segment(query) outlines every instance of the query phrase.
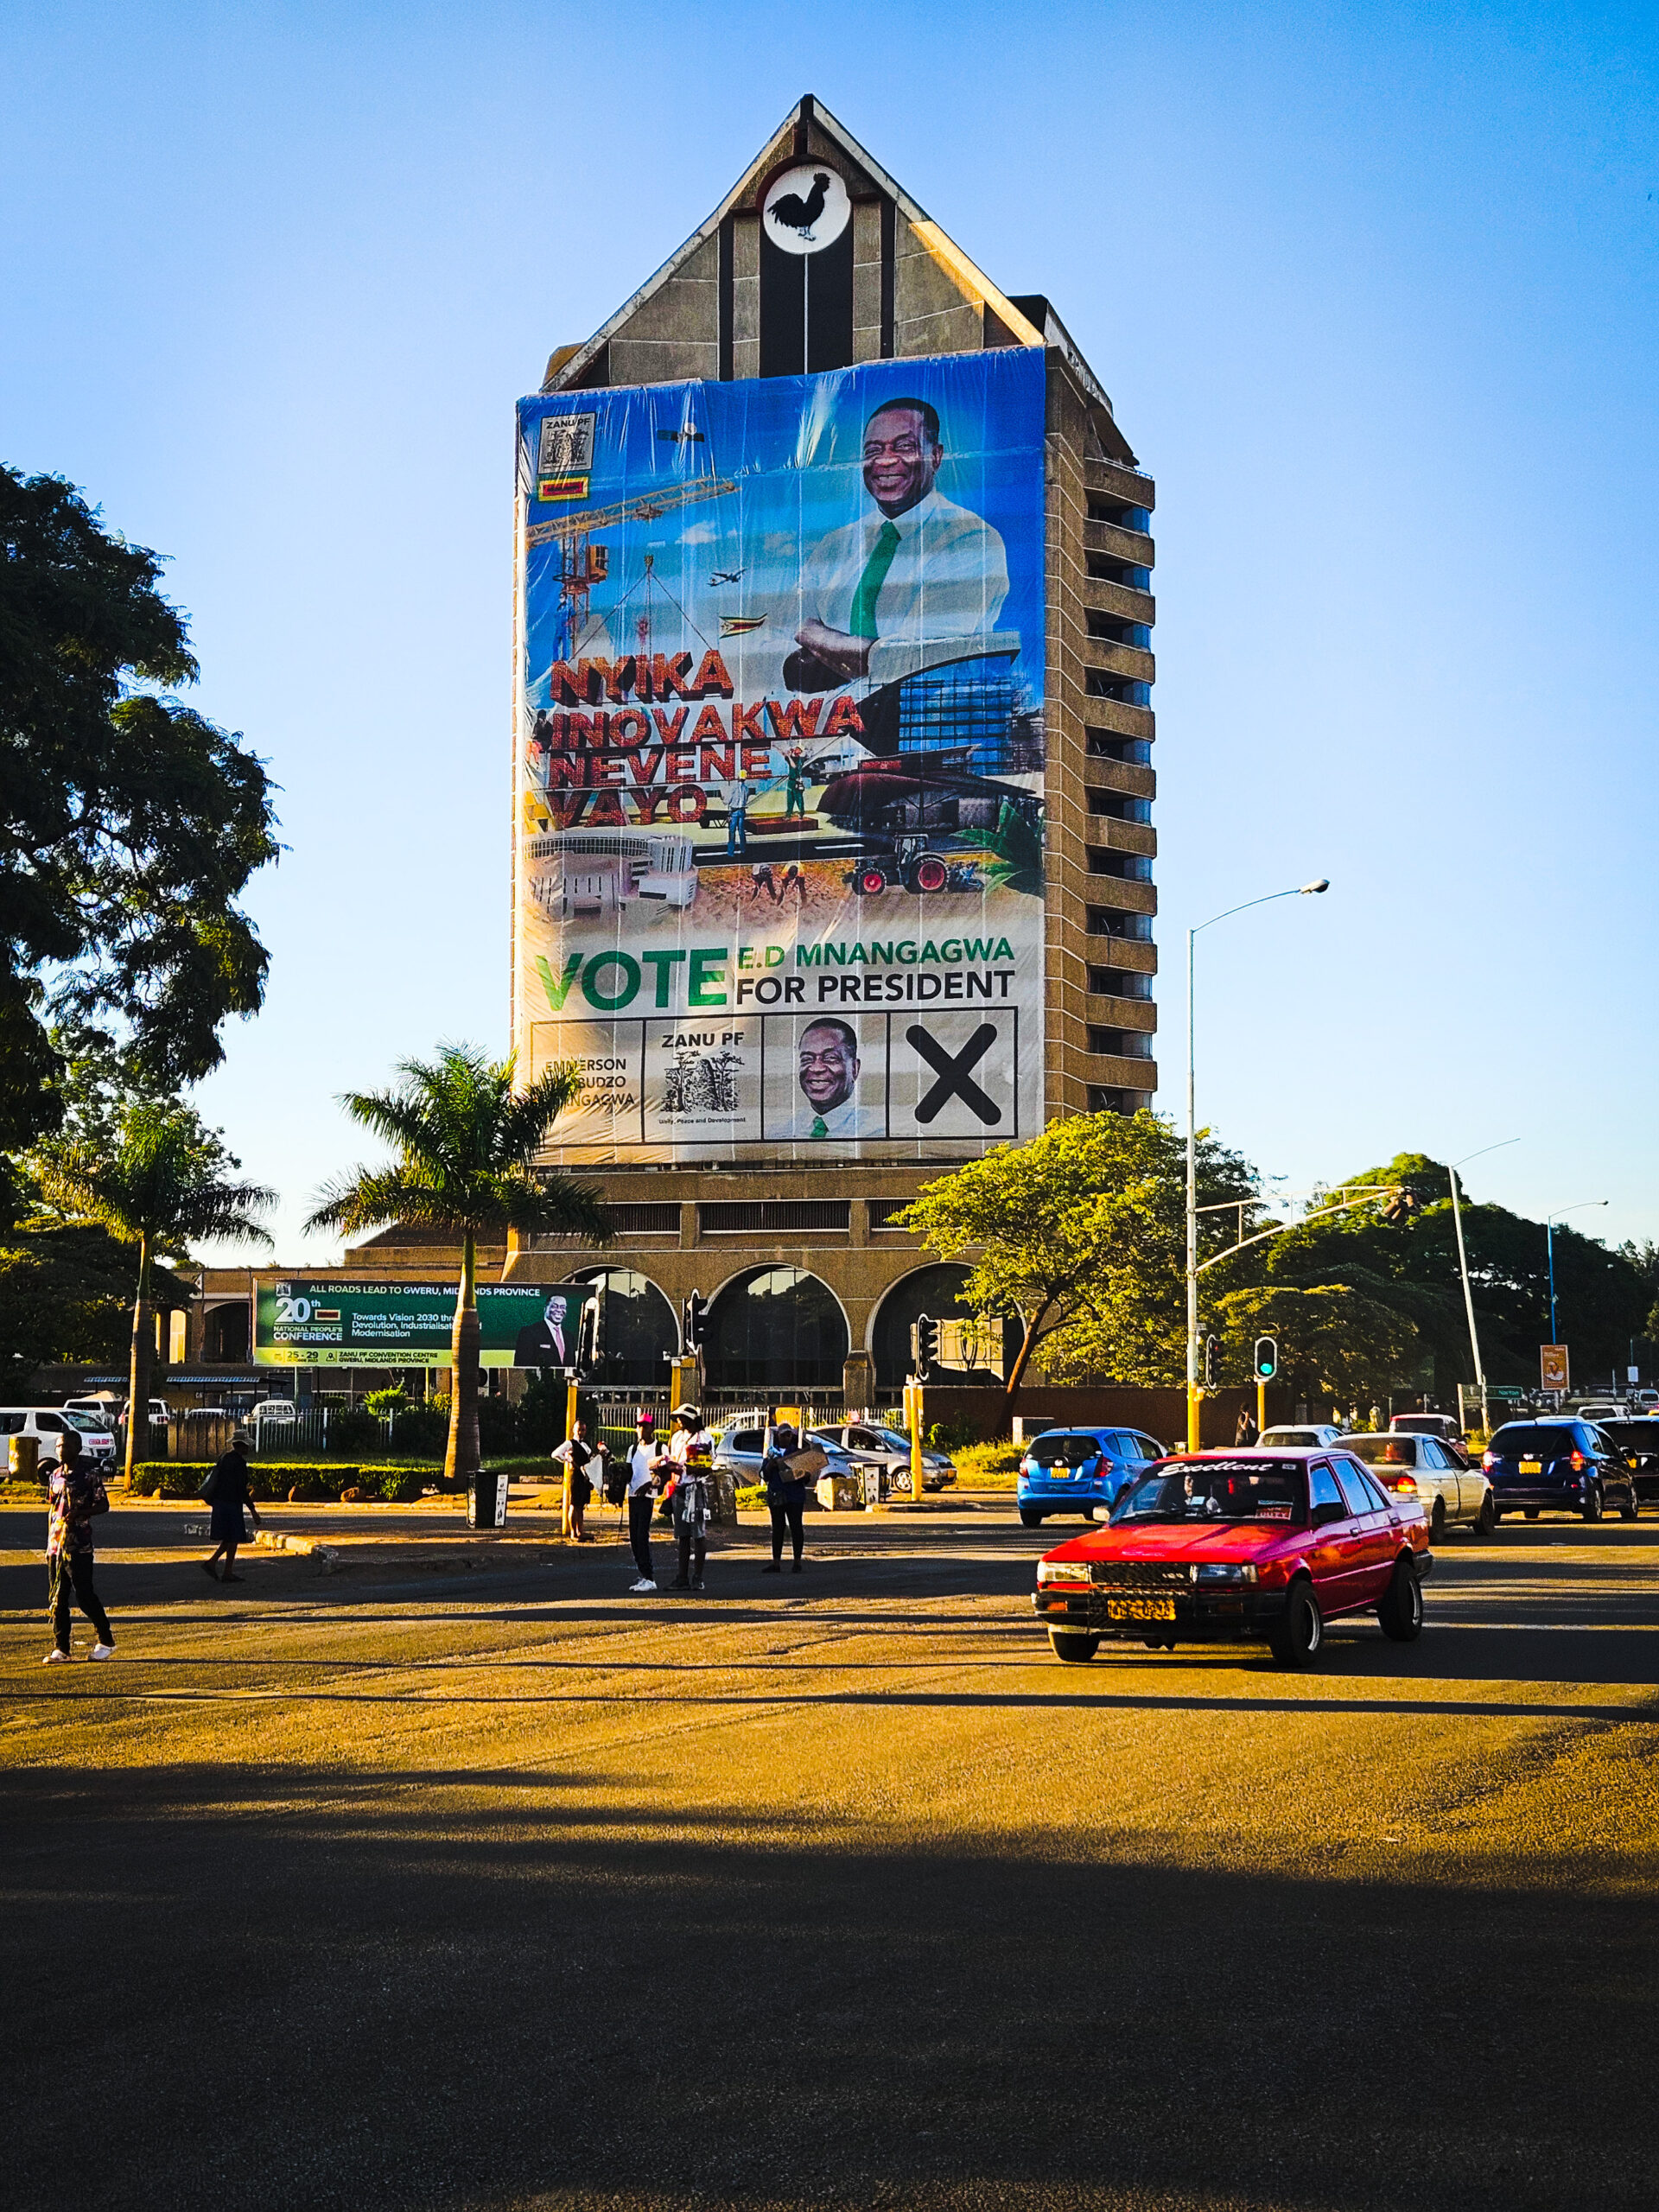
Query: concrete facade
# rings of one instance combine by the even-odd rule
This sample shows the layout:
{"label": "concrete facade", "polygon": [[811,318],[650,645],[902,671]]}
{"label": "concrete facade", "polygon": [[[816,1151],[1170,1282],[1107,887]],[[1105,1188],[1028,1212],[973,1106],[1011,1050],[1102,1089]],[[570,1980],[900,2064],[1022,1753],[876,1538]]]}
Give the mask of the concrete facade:
{"label": "concrete facade", "polygon": [[[1046,300],[1002,294],[820,104],[808,97],[789,115],[725,201],[664,266],[588,340],[555,351],[543,388],[553,391],[760,373],[760,213],[766,186],[780,168],[804,159],[830,166],[845,180],[853,205],[853,360],[957,353],[1014,344],[1043,346],[1046,360],[1047,770],[1045,1116],[1149,1104],[1156,1088],[1153,856],[1151,654],[1154,482],[1140,470],[1103,389]],[[868,1349],[883,1297],[931,1258],[903,1234],[871,1227],[885,1204],[907,1198],[950,1162],[829,1166],[601,1168],[590,1175],[627,1223],[674,1220],[672,1228],[626,1228],[609,1252],[559,1255],[571,1274],[602,1265],[634,1270],[658,1286],[676,1311],[693,1289],[709,1298],[747,1269],[789,1266],[827,1283],[845,1313],[852,1350]],[[762,1200],[844,1204],[846,1226],[784,1233],[711,1231],[711,1206]],[[553,1255],[525,1248],[509,1254],[508,1273],[543,1274]]]}

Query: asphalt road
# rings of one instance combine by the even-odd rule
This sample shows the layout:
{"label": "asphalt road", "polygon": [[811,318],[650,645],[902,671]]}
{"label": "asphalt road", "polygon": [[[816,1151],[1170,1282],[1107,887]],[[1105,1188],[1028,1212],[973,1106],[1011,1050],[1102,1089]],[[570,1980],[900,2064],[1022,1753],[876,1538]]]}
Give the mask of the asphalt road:
{"label": "asphalt road", "polygon": [[[1287,1676],[1262,1655],[1105,1651],[1090,1668],[1062,1669],[1027,1606],[1041,1537],[1014,1526],[1008,1502],[912,1518],[810,1522],[809,1573],[772,1580],[751,1525],[711,1562],[706,1597],[636,1599],[612,1541],[577,1554],[517,1522],[512,1541],[468,1543],[453,1515],[355,1516],[358,1541],[334,1561],[254,1556],[235,1591],[209,1585],[175,1510],[117,1511],[99,1563],[120,1656],[108,1667],[41,1668],[39,1515],[0,1515],[0,1972],[8,1995],[0,2174],[11,2208],[1651,2208],[1659,2195],[1651,2048],[1658,1988],[1659,1522],[1506,1526],[1490,1542],[1452,1535],[1429,1587],[1429,1625],[1418,1645],[1390,1646],[1370,1623],[1333,1627],[1318,1673]],[[353,1516],[273,1516],[350,1540]]]}

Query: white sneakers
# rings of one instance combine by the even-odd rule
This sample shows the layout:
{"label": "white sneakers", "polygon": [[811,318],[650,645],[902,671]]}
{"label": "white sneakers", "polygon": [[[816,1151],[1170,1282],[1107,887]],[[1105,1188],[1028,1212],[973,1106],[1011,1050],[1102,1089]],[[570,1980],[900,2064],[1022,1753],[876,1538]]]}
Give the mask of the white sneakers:
{"label": "white sneakers", "polygon": [[90,1654],[91,1660],[104,1661],[111,1659],[115,1656],[114,1646],[99,1642],[95,1643]]}
{"label": "white sneakers", "polygon": [[[93,1661],[108,1661],[115,1656],[114,1646],[99,1642],[92,1648],[89,1656]],[[47,1655],[42,1663],[54,1663],[68,1662],[72,1656],[70,1651],[54,1649]]]}
{"label": "white sneakers", "polygon": [[642,1578],[631,1586],[631,1593],[652,1593],[657,1591],[658,1586],[653,1580]]}
{"label": "white sneakers", "polygon": [[44,1662],[48,1664],[63,1662],[67,1662],[72,1656],[68,1651],[54,1649],[47,1655]]}

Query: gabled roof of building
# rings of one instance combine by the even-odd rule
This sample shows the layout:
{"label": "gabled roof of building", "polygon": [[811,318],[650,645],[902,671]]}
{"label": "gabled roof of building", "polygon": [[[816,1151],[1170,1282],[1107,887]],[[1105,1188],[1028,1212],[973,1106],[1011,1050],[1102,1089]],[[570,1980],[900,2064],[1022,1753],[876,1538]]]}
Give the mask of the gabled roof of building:
{"label": "gabled roof of building", "polygon": [[585,342],[559,346],[550,359],[542,389],[547,392],[581,386],[586,372],[613,336],[717,233],[723,220],[737,211],[758,211],[759,195],[780,163],[807,157],[814,132],[834,146],[852,170],[854,192],[861,181],[866,195],[890,199],[919,241],[967,299],[994,315],[1014,345],[1052,346],[1063,354],[1089,399],[1112,418],[1110,399],[1045,297],[1006,296],[813,94],[808,93],[791,110],[726,197],[681,245]]}

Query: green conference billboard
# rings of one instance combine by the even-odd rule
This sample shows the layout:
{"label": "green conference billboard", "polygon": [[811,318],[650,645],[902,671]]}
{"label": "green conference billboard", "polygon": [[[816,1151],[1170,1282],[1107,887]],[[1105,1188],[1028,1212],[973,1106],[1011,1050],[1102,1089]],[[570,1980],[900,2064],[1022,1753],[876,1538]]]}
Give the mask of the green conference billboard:
{"label": "green conference billboard", "polygon": [[[257,1363],[277,1365],[447,1365],[450,1363],[452,1327],[458,1284],[287,1277],[258,1282],[255,1301],[254,1357]],[[575,1368],[586,1305],[599,1297],[598,1286],[586,1283],[511,1283],[478,1287],[481,1366]]]}

